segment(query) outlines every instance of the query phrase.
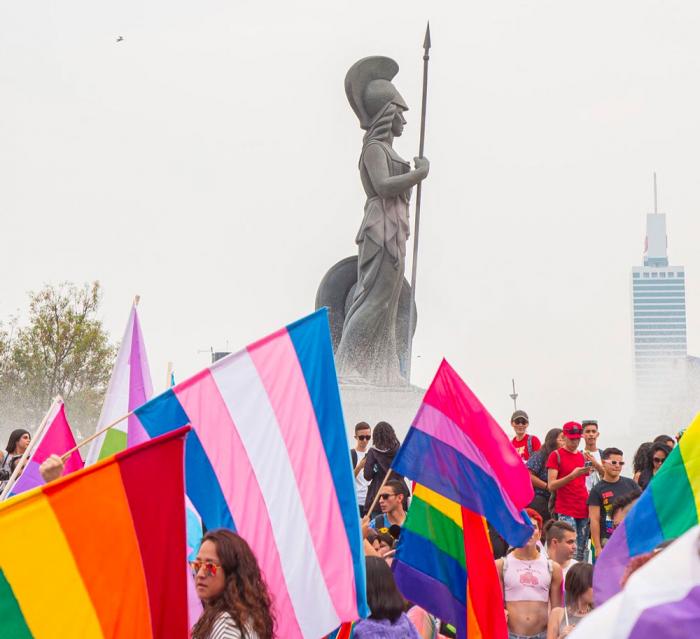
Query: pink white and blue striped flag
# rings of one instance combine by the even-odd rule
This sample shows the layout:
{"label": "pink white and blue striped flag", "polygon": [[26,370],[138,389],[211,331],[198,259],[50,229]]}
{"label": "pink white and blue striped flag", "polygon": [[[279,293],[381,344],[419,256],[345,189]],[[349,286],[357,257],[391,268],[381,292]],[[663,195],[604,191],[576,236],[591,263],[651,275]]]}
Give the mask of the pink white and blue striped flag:
{"label": "pink white and blue striped flag", "polygon": [[[98,431],[148,401],[154,395],[146,351],[137,310],[138,297],[132,307],[127,325],[114,366],[96,430]],[[108,456],[149,439],[138,419],[132,415],[124,422],[118,424],[92,442],[86,457],[86,466]]]}
{"label": "pink white and blue striped flag", "polygon": [[365,591],[365,573],[358,513],[326,310],[322,309],[225,358],[191,378],[174,386],[134,412],[150,437],[154,437],[189,423],[193,428],[187,438],[185,460],[187,493],[207,529],[222,527],[233,529],[246,539],[256,555],[273,598],[279,638],[319,639],[342,624],[369,614]]}
{"label": "pink white and blue striped flag", "polygon": [[[62,399],[56,399],[49,410],[44,429],[34,447],[26,467],[10,491],[10,496],[18,494],[44,484],[38,468],[42,462],[52,454],[61,455],[75,447],[76,443],[72,431],[65,414],[65,407]],[[64,464],[64,475],[82,468],[84,464],[78,451],[74,451]]]}

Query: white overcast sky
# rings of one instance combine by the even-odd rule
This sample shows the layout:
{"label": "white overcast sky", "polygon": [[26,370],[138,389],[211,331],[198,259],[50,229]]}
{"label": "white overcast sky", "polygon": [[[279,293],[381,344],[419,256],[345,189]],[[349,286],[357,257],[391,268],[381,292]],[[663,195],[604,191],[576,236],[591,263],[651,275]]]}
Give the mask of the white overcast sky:
{"label": "white overcast sky", "polygon": [[357,169],[362,133],[344,95],[343,80],[349,66],[363,55],[382,54],[395,58],[401,67],[395,83],[410,105],[408,129],[395,146],[406,159],[417,154],[423,41],[426,18],[430,18],[433,41],[426,147],[432,170],[425,184],[420,244],[415,382],[425,386],[444,355],[504,425],[513,407],[508,396],[513,376],[536,434],[570,419],[598,417],[607,433],[629,425],[632,383],[630,268],[642,260],[645,215],[652,207],[652,171],[659,172],[660,209],[668,214],[670,261],[687,266],[689,351],[700,354],[700,253],[696,248],[700,233],[700,4],[685,0],[438,2],[250,2],[239,0],[32,1],[0,3],[0,319],[27,307],[27,292],[48,283],[100,280],[104,287],[103,318],[115,341],[121,337],[134,293],[142,296],[140,309],[155,388],[162,388],[169,359],[181,380],[207,364],[206,348],[235,349],[311,311],[319,281],[331,264],[353,253],[364,202]]}

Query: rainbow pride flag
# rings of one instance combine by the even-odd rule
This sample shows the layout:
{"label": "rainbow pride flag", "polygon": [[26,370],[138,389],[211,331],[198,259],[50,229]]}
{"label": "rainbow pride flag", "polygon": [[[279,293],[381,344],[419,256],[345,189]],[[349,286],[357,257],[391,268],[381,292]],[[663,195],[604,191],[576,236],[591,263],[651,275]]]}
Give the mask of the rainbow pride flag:
{"label": "rainbow pride flag", "polygon": [[[39,471],[39,465],[52,454],[61,455],[74,448],[76,444],[71,428],[66,418],[64,402],[60,399],[56,399],[52,405],[47,416],[46,425],[40,436],[32,452],[26,467],[10,491],[10,497],[44,484]],[[74,451],[64,464],[64,475],[68,474],[83,468],[84,463],[78,451]]]}
{"label": "rainbow pride flag", "polygon": [[185,428],[123,452],[49,484],[24,493],[0,504],[0,635],[14,639],[96,638],[123,639],[186,639],[188,635],[186,596],[183,455]]}
{"label": "rainbow pride flag", "polygon": [[531,501],[534,494],[528,470],[503,431],[486,409],[449,364],[443,360],[403,443],[392,464],[395,471],[474,512],[484,516],[512,546],[522,546],[530,537],[533,531],[530,521],[523,510]]}
{"label": "rainbow pride flag", "polygon": [[[144,340],[137,309],[138,298],[132,306],[127,324],[115,362],[96,429],[98,432],[109,424],[142,405],[154,395]],[[133,445],[146,441],[148,437],[139,421],[132,415],[125,421],[119,423],[95,439],[90,445],[86,458],[86,465],[91,465],[97,461]]]}
{"label": "rainbow pride flag", "polygon": [[698,414],[641,496],[608,541],[595,565],[594,574],[594,595],[598,606],[620,591],[620,581],[631,558],[653,550],[664,541],[675,539],[700,522],[700,414]]}
{"label": "rainbow pride flag", "polygon": [[208,529],[219,527],[234,529],[248,541],[260,564],[274,600],[279,636],[288,639],[319,639],[346,622],[368,615],[365,590],[365,572],[357,503],[336,376],[326,309],[322,309],[219,361],[188,380],[183,381],[135,411],[135,415],[151,437],[188,423],[193,427],[186,443],[185,461],[187,494]]}
{"label": "rainbow pride flag", "polygon": [[501,601],[501,588],[494,562],[486,524],[483,518],[421,485],[415,485],[412,501],[402,531],[395,559],[392,566],[397,584],[405,598],[419,605],[440,619],[457,627],[459,636],[474,639],[494,639],[508,636]]}

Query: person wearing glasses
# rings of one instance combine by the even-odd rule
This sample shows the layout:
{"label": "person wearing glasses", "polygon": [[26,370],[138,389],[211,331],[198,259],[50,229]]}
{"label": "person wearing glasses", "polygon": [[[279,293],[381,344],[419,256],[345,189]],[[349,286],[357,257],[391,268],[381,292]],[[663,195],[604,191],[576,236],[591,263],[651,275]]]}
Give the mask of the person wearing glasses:
{"label": "person wearing glasses", "polygon": [[613,514],[613,507],[615,500],[638,489],[635,482],[629,478],[620,476],[624,466],[623,451],[614,447],[609,447],[602,452],[601,456],[604,473],[602,479],[591,490],[588,500],[591,539],[595,550],[595,557],[599,556],[604,546],[614,531]]}
{"label": "person wearing glasses", "polygon": [[369,527],[380,532],[388,532],[391,526],[402,526],[406,519],[406,511],[404,502],[406,498],[403,482],[395,479],[391,479],[385,485],[379,495],[378,501],[381,514],[372,519]]}
{"label": "person wearing glasses", "polygon": [[511,442],[519,456],[526,462],[530,459],[534,452],[538,451],[541,447],[541,442],[536,436],[527,434],[527,430],[529,423],[529,419],[527,413],[522,410],[517,410],[512,414],[511,421],[511,425],[514,429],[515,435]]}
{"label": "person wearing glasses", "polygon": [[363,471],[371,437],[371,426],[366,422],[358,422],[355,427],[355,433],[354,437],[356,441],[355,447],[351,449],[351,457],[355,479],[355,489],[360,513],[360,517],[364,517],[365,513],[366,499],[368,487],[370,483],[365,477]]}
{"label": "person wearing glasses", "polygon": [[209,532],[204,536],[196,558],[190,565],[194,574],[196,591],[203,604],[203,613],[192,630],[191,639],[272,639],[275,635],[275,624],[270,595],[256,559],[247,542],[238,535],[226,529],[218,529]]}
{"label": "person wearing glasses", "polygon": [[660,443],[653,443],[647,455],[648,464],[642,470],[639,475],[638,484],[641,489],[645,489],[659,470],[672,451],[666,444]]}

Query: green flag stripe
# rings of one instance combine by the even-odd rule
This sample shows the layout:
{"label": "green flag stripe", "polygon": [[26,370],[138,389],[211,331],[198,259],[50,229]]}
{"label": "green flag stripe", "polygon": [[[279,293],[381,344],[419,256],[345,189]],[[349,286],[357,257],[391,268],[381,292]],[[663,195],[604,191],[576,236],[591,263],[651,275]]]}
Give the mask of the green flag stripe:
{"label": "green flag stripe", "polygon": [[466,568],[463,530],[451,519],[435,508],[414,495],[411,503],[404,528],[429,540],[443,552],[451,557]]}
{"label": "green flag stripe", "polygon": [[105,435],[104,441],[99,455],[99,459],[103,459],[116,453],[125,450],[127,446],[127,433],[116,429],[117,428],[111,428]]}
{"label": "green flag stripe", "polygon": [[2,636],[14,639],[33,639],[33,636],[26,623],[24,617],[10,585],[6,579],[1,569],[0,572],[0,627]]}
{"label": "green flag stripe", "polygon": [[665,462],[662,468],[650,484],[649,488],[652,492],[653,500],[659,522],[665,539],[671,539],[679,536],[698,523],[698,514],[694,495],[680,450],[674,450]]}

